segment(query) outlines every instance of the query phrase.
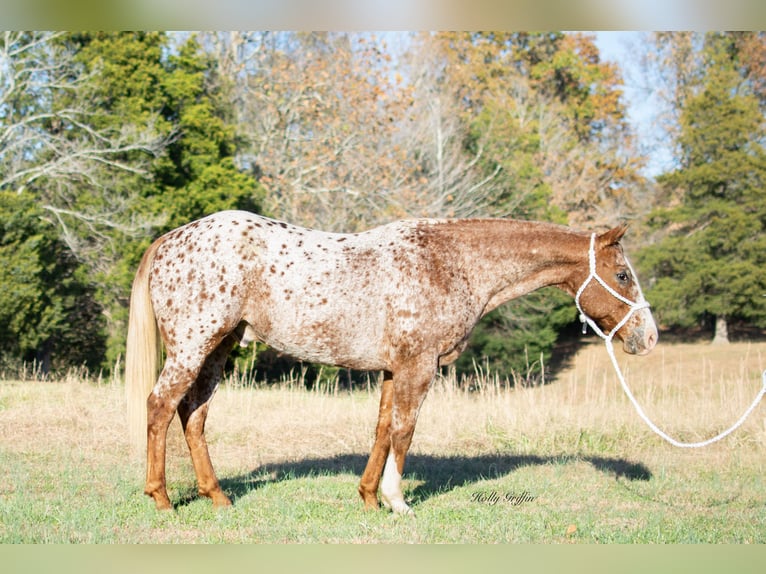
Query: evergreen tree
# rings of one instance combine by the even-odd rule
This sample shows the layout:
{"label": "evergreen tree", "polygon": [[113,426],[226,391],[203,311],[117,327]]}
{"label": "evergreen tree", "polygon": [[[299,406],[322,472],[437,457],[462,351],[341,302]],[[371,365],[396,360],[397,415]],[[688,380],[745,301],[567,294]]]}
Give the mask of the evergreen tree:
{"label": "evergreen tree", "polygon": [[647,295],[663,325],[685,328],[715,324],[715,341],[727,341],[728,323],[735,320],[766,328],[766,164],[763,123],[758,100],[741,74],[744,67],[734,36],[725,34],[710,34],[706,37],[703,55],[705,64],[701,84],[686,100],[680,115],[680,128],[677,142],[680,156],[679,168],[657,179],[670,205],[656,211],[649,222],[656,229],[666,229],[667,237],[642,253],[641,265],[653,275]]}
{"label": "evergreen tree", "polygon": [[44,212],[28,196],[0,190],[0,269],[0,325],[0,358],[7,361],[36,361],[45,373],[52,368],[75,366],[98,367],[103,356],[105,341],[101,311],[94,301],[93,290],[87,281],[85,271],[58,237],[57,230],[43,219]]}
{"label": "evergreen tree", "polygon": [[[29,310],[15,309],[4,299],[2,312],[15,316],[8,340],[24,336],[16,350],[25,357],[35,353],[29,345],[39,345],[38,353],[59,355],[59,362],[80,362],[81,347],[62,344],[67,327],[76,339],[80,323],[90,321],[95,348],[100,346],[103,366],[111,367],[123,351],[131,281],[141,255],[152,239],[167,230],[215,211],[231,208],[258,209],[263,193],[255,179],[238,168],[234,160],[238,145],[230,107],[214,61],[203,53],[193,35],[176,43],[165,34],[152,32],[100,32],[41,35],[5,35],[0,45],[0,62],[14,79],[0,85],[0,166],[4,167],[0,187],[19,196],[3,195],[7,205],[34,205],[35,213],[25,210],[24,232],[6,230],[4,258],[9,268],[16,269],[29,284]],[[78,305],[60,304],[60,292],[78,284]],[[46,307],[52,318],[35,322]],[[107,333],[105,353],[102,333]]]}
{"label": "evergreen tree", "polygon": [[127,302],[133,275],[143,252],[152,239],[163,232],[222,209],[259,210],[264,191],[253,177],[237,168],[234,158],[238,143],[232,121],[232,112],[227,105],[213,60],[203,53],[193,35],[175,47],[163,33],[98,33],[72,36],[79,45],[78,57],[97,74],[93,88],[99,116],[103,121],[133,125],[152,120],[168,142],[163,152],[150,163],[148,179],[127,178],[122,184],[137,185],[140,193],[131,206],[131,214],[140,213],[162,223],[156,226],[151,236],[119,244],[114,264],[103,277],[104,304],[110,311],[111,324],[107,364],[112,364],[123,350],[127,315]]}

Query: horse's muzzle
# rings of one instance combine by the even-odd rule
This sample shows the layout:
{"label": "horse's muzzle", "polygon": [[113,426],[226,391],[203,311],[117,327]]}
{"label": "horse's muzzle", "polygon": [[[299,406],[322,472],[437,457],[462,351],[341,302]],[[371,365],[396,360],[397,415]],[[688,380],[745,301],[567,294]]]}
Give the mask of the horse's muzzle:
{"label": "horse's muzzle", "polygon": [[658,332],[656,327],[653,323],[649,326],[640,326],[634,329],[630,335],[623,340],[623,350],[627,353],[641,356],[649,353],[656,346],[658,339]]}

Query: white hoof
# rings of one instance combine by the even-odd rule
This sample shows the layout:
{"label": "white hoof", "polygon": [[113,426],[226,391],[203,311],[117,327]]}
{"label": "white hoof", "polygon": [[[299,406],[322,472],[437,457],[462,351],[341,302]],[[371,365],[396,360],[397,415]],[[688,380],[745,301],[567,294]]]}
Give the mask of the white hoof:
{"label": "white hoof", "polygon": [[393,513],[398,516],[414,516],[413,510],[406,503],[402,501],[391,507]]}
{"label": "white hoof", "polygon": [[395,514],[400,515],[414,515],[412,509],[405,503],[403,499],[389,499],[382,495],[382,500],[384,507],[390,510]]}

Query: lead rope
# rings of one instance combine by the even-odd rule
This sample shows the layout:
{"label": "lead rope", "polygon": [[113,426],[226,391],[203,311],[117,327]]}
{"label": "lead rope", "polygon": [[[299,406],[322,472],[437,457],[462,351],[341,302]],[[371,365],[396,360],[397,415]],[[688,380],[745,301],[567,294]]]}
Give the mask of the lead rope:
{"label": "lead rope", "polygon": [[[638,301],[632,301],[624,297],[608,285],[596,272],[595,242],[596,234],[592,233],[590,241],[589,254],[589,275],[577,291],[575,298],[575,303],[580,315],[580,319],[583,323],[583,333],[585,333],[588,325],[605,341],[607,351],[622,387],[639,415],[649,427],[653,431],[672,445],[683,448],[700,448],[721,440],[742,425],[758,404],[766,392],[766,369],[763,373],[761,389],[756,398],[740,418],[730,428],[711,438],[700,442],[681,442],[671,437],[655,425],[644,412],[627,385],[614,353],[614,348],[612,342],[614,336],[637,310],[651,307],[645,299],[630,263],[626,261],[638,289],[639,295]],[[580,304],[580,297],[587,286],[593,278],[614,297],[628,305],[630,309],[624,318],[607,335],[600,329],[593,319],[584,312]]]}

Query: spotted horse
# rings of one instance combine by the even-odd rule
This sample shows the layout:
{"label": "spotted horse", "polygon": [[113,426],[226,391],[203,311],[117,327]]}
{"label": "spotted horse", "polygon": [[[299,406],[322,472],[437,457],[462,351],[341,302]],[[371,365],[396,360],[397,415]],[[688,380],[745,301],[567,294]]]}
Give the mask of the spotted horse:
{"label": "spotted horse", "polygon": [[[577,298],[578,309],[605,332],[615,334],[628,354],[646,354],[655,346],[659,333],[620,243],[627,227],[621,225],[595,236],[552,224],[502,219],[419,219],[399,221],[354,234],[331,233],[304,228],[246,212],[225,210],[173,230],[156,240],[143,255],[132,288],[126,362],[126,383],[131,441],[141,450],[146,439],[147,472],[144,492],[153,498],[158,509],[170,509],[165,470],[166,436],[172,417],[178,413],[193,462],[200,494],[210,498],[217,507],[231,504],[215,476],[204,435],[205,418],[231,348],[257,340],[303,361],[384,372],[374,444],[358,489],[366,508],[378,508],[378,488],[383,504],[397,513],[411,512],[402,495],[401,478],[420,408],[439,367],[457,360],[478,321],[497,306],[545,286],[554,286]],[[594,257],[599,281],[593,281],[588,257]],[[158,379],[161,345],[166,357]]]}

